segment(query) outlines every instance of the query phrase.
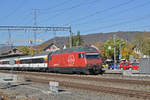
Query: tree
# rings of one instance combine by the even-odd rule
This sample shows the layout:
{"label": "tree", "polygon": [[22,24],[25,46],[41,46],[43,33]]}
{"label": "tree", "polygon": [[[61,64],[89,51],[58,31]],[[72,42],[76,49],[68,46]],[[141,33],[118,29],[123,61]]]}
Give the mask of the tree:
{"label": "tree", "polygon": [[150,56],[150,34],[148,32],[144,32],[144,34],[139,34],[135,35],[134,41],[135,39],[134,44],[135,48],[136,48],[141,52],[141,56],[146,55]]}
{"label": "tree", "polygon": [[72,39],[72,46],[79,46],[83,45],[84,41],[83,43],[83,40],[80,35],[80,31],[78,31],[76,36],[73,36]]}
{"label": "tree", "polygon": [[33,55],[34,54],[38,54],[42,52],[42,49],[40,48],[36,49],[30,48],[27,46],[19,46],[18,48],[19,50],[24,52],[25,54],[29,54]]}
{"label": "tree", "polygon": [[30,48],[26,46],[20,46],[19,45],[18,50],[22,51],[26,54],[29,54],[30,52]]}
{"label": "tree", "polygon": [[127,42],[123,48],[122,47],[121,54],[123,59],[125,59],[129,60],[129,56],[132,55],[135,57],[133,58],[138,58],[139,56],[136,52],[135,54],[134,48],[134,44],[133,43],[129,43]]}
{"label": "tree", "polygon": [[[109,40],[106,41],[103,46],[104,56],[104,58],[109,59],[113,59],[114,57],[114,47],[117,47],[116,48],[116,58],[119,59],[120,52],[120,48],[122,48],[125,46],[125,41],[123,39],[119,38],[118,37],[115,41],[116,41],[116,45],[114,46],[114,40],[113,39]],[[120,46],[121,46],[122,47],[120,47]]]}

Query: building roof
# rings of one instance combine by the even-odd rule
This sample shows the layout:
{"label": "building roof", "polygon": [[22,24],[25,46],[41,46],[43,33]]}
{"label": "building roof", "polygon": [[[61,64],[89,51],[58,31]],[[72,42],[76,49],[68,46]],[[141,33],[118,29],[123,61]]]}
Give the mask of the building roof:
{"label": "building roof", "polygon": [[53,54],[65,53],[72,52],[76,52],[89,51],[97,51],[95,48],[88,46],[84,47],[77,47],[64,49],[58,50],[52,53]]}

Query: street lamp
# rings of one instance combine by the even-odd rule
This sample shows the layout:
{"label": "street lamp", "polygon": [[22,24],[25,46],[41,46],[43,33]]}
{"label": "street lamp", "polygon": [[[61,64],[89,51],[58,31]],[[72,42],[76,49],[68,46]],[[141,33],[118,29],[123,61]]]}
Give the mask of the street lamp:
{"label": "street lamp", "polygon": [[111,46],[108,46],[108,49],[111,50]]}

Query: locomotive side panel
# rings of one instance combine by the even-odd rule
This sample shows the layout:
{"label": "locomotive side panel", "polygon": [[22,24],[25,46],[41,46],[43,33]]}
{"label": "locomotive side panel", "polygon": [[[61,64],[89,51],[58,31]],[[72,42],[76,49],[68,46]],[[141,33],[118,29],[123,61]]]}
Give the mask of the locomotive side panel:
{"label": "locomotive side panel", "polygon": [[99,53],[95,51],[91,52],[92,51],[88,52],[90,51],[86,51],[84,52],[75,52],[65,53],[57,54],[49,55],[50,57],[48,58],[50,58],[48,62],[49,63],[48,66],[52,71],[57,72],[57,71],[60,72],[65,72],[69,73],[67,72],[84,73],[89,74],[93,73],[91,74],[96,74],[100,73],[101,69],[102,59],[100,57]]}
{"label": "locomotive side panel", "polygon": [[85,58],[79,58],[79,54],[81,53],[64,53],[66,54],[61,54],[51,55],[51,56],[48,62],[49,62],[49,67],[86,67]]}

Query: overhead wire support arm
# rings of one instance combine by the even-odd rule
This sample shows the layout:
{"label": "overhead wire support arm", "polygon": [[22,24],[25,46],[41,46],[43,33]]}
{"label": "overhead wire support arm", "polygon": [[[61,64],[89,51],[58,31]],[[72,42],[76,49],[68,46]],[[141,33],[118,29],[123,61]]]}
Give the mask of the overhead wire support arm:
{"label": "overhead wire support arm", "polygon": [[0,26],[0,30],[19,30],[17,31],[21,30],[26,31],[27,30],[34,31],[34,30],[38,31],[42,30],[47,31],[56,31],[54,32],[59,31],[68,31],[70,34],[69,43],[70,41],[70,49],[72,46],[72,31],[71,26],[67,27],[50,27],[36,26]]}
{"label": "overhead wire support arm", "polygon": [[48,27],[34,26],[0,26],[0,30],[40,30],[53,31],[69,31],[70,33],[70,27]]}

